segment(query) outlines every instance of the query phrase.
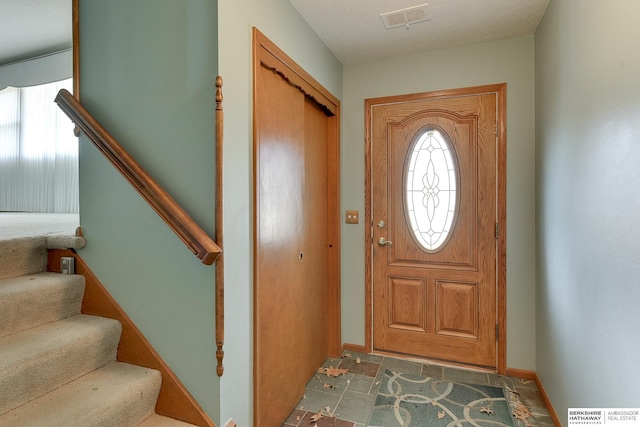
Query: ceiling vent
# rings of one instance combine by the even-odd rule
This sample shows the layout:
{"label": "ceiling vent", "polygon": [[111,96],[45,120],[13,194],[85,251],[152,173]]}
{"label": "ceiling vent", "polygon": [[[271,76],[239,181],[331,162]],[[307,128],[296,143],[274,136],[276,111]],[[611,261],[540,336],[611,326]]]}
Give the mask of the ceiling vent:
{"label": "ceiling vent", "polygon": [[430,20],[427,16],[426,7],[427,9],[428,3],[417,6],[398,10],[384,13],[380,15],[384,25],[387,30],[399,27],[404,27],[408,28],[410,25]]}

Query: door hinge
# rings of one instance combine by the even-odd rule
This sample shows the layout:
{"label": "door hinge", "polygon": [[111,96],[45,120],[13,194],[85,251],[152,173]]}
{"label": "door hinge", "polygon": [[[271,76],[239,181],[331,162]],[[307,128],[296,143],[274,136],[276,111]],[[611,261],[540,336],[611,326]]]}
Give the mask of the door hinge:
{"label": "door hinge", "polygon": [[495,239],[497,240],[499,237],[499,225],[497,222],[495,225]]}
{"label": "door hinge", "polygon": [[500,329],[498,324],[496,324],[495,331],[496,340],[500,339],[499,338],[499,333]]}
{"label": "door hinge", "polygon": [[496,120],[494,128],[495,132],[495,137],[498,137],[498,123]]}

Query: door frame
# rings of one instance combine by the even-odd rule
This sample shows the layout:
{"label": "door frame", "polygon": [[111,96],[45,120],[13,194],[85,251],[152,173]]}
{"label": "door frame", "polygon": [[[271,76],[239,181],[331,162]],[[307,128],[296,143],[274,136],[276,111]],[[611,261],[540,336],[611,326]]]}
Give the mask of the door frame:
{"label": "door frame", "polygon": [[[257,95],[258,71],[263,65],[276,71],[290,84],[296,87],[306,95],[313,98],[327,114],[328,124],[327,159],[327,222],[328,246],[327,251],[328,285],[328,356],[337,357],[341,354],[341,284],[340,191],[340,101],[255,27],[253,31],[253,194],[253,282],[254,290],[252,299],[253,304],[253,374],[255,384],[257,373],[256,364],[257,356],[257,340],[256,291],[259,281],[257,265],[260,250],[258,246],[259,220],[258,203],[260,196],[258,179],[259,155],[259,126],[257,118]],[[254,413],[256,409],[255,388],[254,388]]]}
{"label": "door frame", "polygon": [[373,233],[374,227],[372,215],[372,148],[371,133],[372,107],[379,105],[417,101],[422,100],[437,99],[495,93],[497,97],[497,122],[496,135],[497,139],[496,156],[497,184],[496,189],[497,193],[496,286],[497,351],[496,370],[499,374],[506,374],[506,229],[506,83],[435,91],[365,99],[365,225],[370,228],[365,230],[365,350],[369,353],[373,351]]}

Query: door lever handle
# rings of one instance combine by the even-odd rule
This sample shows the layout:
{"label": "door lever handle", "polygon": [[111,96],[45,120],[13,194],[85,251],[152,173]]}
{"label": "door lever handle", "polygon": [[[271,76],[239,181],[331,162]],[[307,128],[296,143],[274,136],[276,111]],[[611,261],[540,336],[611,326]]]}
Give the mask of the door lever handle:
{"label": "door lever handle", "polygon": [[387,240],[383,237],[382,237],[378,240],[378,244],[381,246],[392,246],[392,241]]}

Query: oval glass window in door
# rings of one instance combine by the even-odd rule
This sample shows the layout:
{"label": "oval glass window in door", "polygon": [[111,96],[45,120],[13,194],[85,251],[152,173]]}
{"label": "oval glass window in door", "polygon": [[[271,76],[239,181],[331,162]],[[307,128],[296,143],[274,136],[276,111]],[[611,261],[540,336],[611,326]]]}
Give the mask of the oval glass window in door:
{"label": "oval glass window in door", "polygon": [[405,204],[406,214],[415,240],[426,252],[435,252],[441,249],[446,243],[450,235],[456,214],[458,195],[458,171],[453,148],[445,136],[438,129],[429,129],[420,133],[407,153],[408,159],[405,175]]}

